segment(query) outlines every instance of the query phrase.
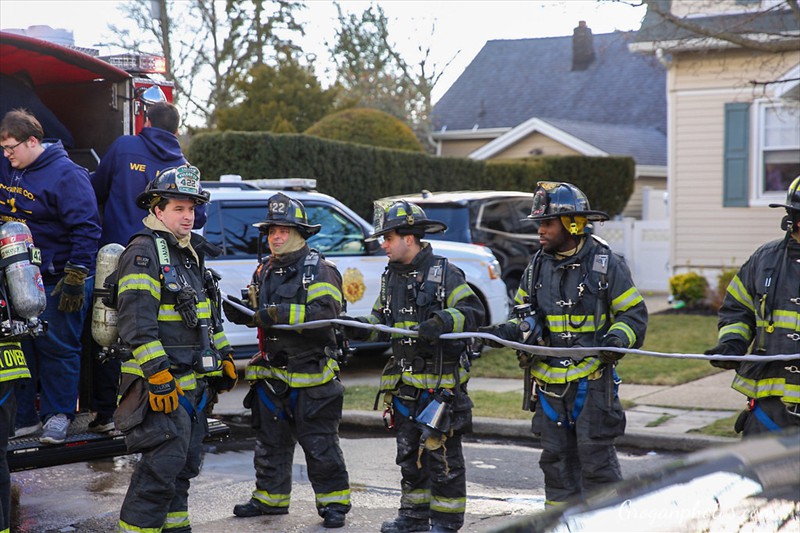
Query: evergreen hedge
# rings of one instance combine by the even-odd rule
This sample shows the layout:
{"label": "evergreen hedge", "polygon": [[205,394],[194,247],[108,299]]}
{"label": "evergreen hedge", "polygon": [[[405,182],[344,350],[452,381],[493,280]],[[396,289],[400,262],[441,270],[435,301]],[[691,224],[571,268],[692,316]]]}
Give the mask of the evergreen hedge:
{"label": "evergreen hedge", "polygon": [[194,135],[187,150],[187,159],[200,169],[204,180],[215,181],[223,174],[240,174],[245,179],[276,178],[317,178],[317,190],[335,197],[371,221],[373,200],[386,196],[417,193],[424,189],[433,191],[476,190],[484,189],[533,191],[538,180],[569,181],[583,190],[589,198],[592,208],[605,211],[612,217],[621,212],[633,191],[634,161],[627,157],[548,156],[509,161],[476,161],[464,158],[443,158],[405,151],[385,149],[329,140],[298,134],[273,134],[262,132],[211,132]]}

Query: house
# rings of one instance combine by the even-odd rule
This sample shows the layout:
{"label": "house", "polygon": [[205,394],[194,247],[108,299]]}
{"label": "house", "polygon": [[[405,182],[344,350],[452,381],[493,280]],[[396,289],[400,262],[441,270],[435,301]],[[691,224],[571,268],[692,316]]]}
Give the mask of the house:
{"label": "house", "polygon": [[670,201],[670,263],[673,274],[694,270],[705,275],[714,288],[720,269],[738,268],[760,244],[784,235],[779,223],[784,212],[767,207],[770,202],[783,203],[789,183],[800,171],[800,20],[784,0],[650,0],[647,14],[630,50],[661,58],[667,64],[668,190]]}
{"label": "house", "polygon": [[439,156],[466,157],[479,160],[524,158],[534,155],[583,155],[598,156],[621,155],[634,157],[636,165],[635,191],[623,214],[640,219],[643,213],[643,190],[666,191],[667,163],[665,69],[655,57],[632,53],[628,48],[635,32],[620,32],[594,35],[582,20],[572,36],[488,41],[468,67],[435,106],[433,112],[433,137]]}

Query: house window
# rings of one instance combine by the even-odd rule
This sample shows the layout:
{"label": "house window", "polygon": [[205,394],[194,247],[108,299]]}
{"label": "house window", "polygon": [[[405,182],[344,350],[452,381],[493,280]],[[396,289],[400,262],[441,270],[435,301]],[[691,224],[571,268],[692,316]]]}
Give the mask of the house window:
{"label": "house window", "polygon": [[757,134],[758,138],[754,177],[757,180],[753,189],[759,199],[772,201],[783,197],[791,181],[800,174],[800,102],[791,102],[769,101],[758,105]]}

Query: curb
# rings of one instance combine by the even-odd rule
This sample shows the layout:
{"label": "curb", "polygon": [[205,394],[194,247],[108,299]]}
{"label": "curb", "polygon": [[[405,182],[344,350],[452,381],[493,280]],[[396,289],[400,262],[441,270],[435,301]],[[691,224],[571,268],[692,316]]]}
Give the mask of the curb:
{"label": "curb", "polygon": [[[651,432],[631,431],[616,439],[617,446],[649,451],[654,450],[674,452],[692,452],[711,447],[739,442],[740,439],[690,434],[672,434],[655,431]],[[473,417],[473,430],[470,435],[477,437],[522,440],[538,443],[539,439],[531,434],[531,420],[505,419],[482,417]],[[339,428],[348,430],[375,433],[387,433],[382,419],[378,411],[344,410]],[[240,425],[245,423],[249,425],[250,409],[241,409],[214,413],[215,418],[236,423]]]}

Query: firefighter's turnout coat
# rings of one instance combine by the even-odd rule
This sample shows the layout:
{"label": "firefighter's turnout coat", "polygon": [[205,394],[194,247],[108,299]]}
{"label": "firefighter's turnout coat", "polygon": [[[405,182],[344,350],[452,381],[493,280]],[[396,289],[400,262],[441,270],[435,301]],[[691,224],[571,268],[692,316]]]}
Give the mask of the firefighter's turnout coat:
{"label": "firefighter's turnout coat", "polygon": [[[534,433],[541,434],[543,453],[539,464],[544,472],[547,503],[560,503],[587,490],[622,478],[613,439],[624,433],[625,415],[617,394],[618,379],[613,368],[603,364],[597,357],[571,357],[567,351],[563,357],[534,357],[529,368],[534,386],[535,412],[532,423]],[[626,347],[637,348],[643,343],[647,322],[647,312],[644,300],[632,281],[630,272],[622,257],[615,254],[597,238],[589,235],[576,255],[561,258],[541,250],[535,254],[523,275],[515,300],[517,304],[531,303],[545,328],[545,338],[549,346],[566,348],[601,346],[605,335],[618,336]],[[608,375],[612,371],[614,382]]]}
{"label": "firefighter's turnout coat", "polygon": [[[397,445],[397,461],[402,474],[400,515],[416,518],[430,518],[431,524],[458,529],[463,525],[466,502],[466,481],[461,435],[471,431],[471,413],[472,403],[467,394],[468,369],[469,365],[466,342],[462,340],[447,340],[432,344],[418,338],[391,335],[392,355],[381,376],[381,393],[387,393],[387,406],[393,412]],[[389,263],[383,277],[381,290],[370,315],[360,320],[410,330],[436,315],[442,320],[444,333],[474,331],[483,323],[485,310],[480,300],[466,282],[463,272],[445,259],[434,255],[429,244],[423,241],[421,250],[409,264]],[[426,449],[420,454],[421,426],[415,421],[432,400],[434,394],[440,387],[453,391],[452,411],[444,445],[434,450]],[[386,339],[385,335],[373,331],[368,340]]]}
{"label": "firefighter's turnout coat", "polygon": [[[333,326],[313,329],[283,330],[268,328],[258,330],[260,353],[247,365],[246,378],[253,383],[245,402],[253,410],[252,421],[257,437],[254,462],[256,471],[256,488],[251,497],[252,504],[268,511],[272,508],[288,508],[290,501],[293,456],[296,442],[300,443],[307,457],[309,479],[315,492],[317,510],[322,517],[330,509],[346,512],[350,509],[349,479],[338,439],[338,428],[342,413],[344,388],[338,379],[339,364],[333,354],[337,347]],[[299,325],[311,321],[337,318],[342,310],[342,278],[335,266],[306,245],[299,250],[280,256],[266,257],[253,274],[253,284],[258,287],[258,302],[260,310],[274,305],[278,324]]]}
{"label": "firefighter's turnout coat", "polygon": [[[216,296],[209,297],[206,291],[205,251],[213,249],[202,236],[192,234],[189,247],[179,247],[177,239],[170,232],[146,230],[136,234],[120,257],[118,269],[118,327],[120,340],[130,348],[132,356],[121,364],[120,404],[114,416],[116,427],[124,432],[129,450],[142,453],[142,460],[138,463],[120,513],[120,532],[163,531],[190,531],[187,499],[190,479],[198,475],[201,465],[202,441],[208,428],[204,410],[206,400],[206,374],[196,372],[193,367],[204,345],[223,353],[230,348],[218,321],[213,320],[220,310],[211,308]],[[146,378],[168,368],[183,392],[179,407],[169,414],[151,411]],[[207,343],[201,337],[205,332],[199,327],[188,327],[177,310],[178,290],[185,287],[192,288],[196,295],[194,308],[198,321],[208,323],[213,338]]]}
{"label": "firefighter's turnout coat", "polygon": [[[783,239],[769,242],[757,249],[736,274],[728,286],[724,300],[719,312],[719,342],[738,341],[750,346],[752,355],[800,354],[800,244],[788,235]],[[800,424],[800,356],[796,360],[765,362],[741,362],[731,385],[750,400],[749,412],[753,411],[759,403],[773,408],[766,407],[773,422],[780,427]],[[742,416],[737,425],[745,434],[761,432],[769,429],[769,421],[765,425],[752,417]]]}

